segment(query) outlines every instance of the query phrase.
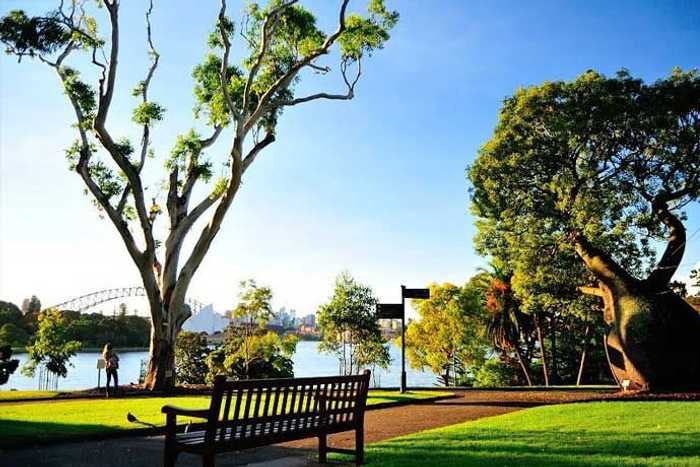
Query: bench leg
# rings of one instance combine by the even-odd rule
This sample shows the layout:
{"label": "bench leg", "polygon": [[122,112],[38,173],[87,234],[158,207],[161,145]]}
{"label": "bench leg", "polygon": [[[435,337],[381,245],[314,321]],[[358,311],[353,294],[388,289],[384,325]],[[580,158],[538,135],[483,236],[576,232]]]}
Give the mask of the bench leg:
{"label": "bench leg", "polygon": [[215,467],[215,454],[211,453],[208,453],[203,455],[202,459],[202,463],[203,467]]}
{"label": "bench leg", "polygon": [[166,449],[164,453],[164,467],[175,467],[176,462],[179,452],[176,451],[171,449],[166,448]]}
{"label": "bench leg", "polygon": [[319,435],[319,462],[322,463],[326,463],[327,461],[327,436],[326,434],[323,434]]}
{"label": "bench leg", "polygon": [[363,428],[359,428],[355,430],[355,439],[356,461],[356,465],[362,465],[364,462],[364,432]]}

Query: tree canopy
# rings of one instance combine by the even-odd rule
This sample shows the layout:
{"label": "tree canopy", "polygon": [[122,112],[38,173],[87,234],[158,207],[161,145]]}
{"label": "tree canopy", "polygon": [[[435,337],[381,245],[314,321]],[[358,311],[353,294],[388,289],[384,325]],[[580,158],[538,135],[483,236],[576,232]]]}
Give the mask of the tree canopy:
{"label": "tree canopy", "polygon": [[379,327],[376,315],[376,308],[377,300],[371,288],[358,282],[349,273],[345,272],[336,277],[334,293],[327,303],[319,307],[318,316],[318,323],[321,333],[321,342],[318,347],[321,351],[333,354],[338,357],[341,374],[345,375],[358,373],[362,367],[377,365],[384,368],[388,367],[390,360],[389,352]]}
{"label": "tree canopy", "polygon": [[479,366],[483,363],[486,353],[486,341],[482,338],[484,319],[480,292],[468,284],[462,287],[448,283],[430,285],[430,298],[426,300],[413,300],[412,304],[418,313],[420,319],[410,322],[406,330],[406,350],[409,363],[413,368],[420,369],[427,368],[439,376],[442,384],[447,385],[458,383],[458,378],[464,378],[468,370]]}
{"label": "tree canopy", "polygon": [[[583,238],[618,260],[623,269],[639,277],[654,264],[653,241],[666,237],[682,215],[682,208],[700,195],[700,75],[695,71],[675,70],[669,77],[648,85],[623,71],[610,78],[593,71],[586,72],[571,82],[549,82],[520,89],[504,102],[493,137],[483,146],[468,173],[473,187],[473,211],[479,218],[479,230],[485,238],[480,244],[482,251],[493,252],[505,249],[514,261],[532,262],[534,251],[542,261],[552,255],[574,255],[575,240]],[[680,260],[685,244],[677,240],[655,269],[653,277],[666,285]]]}
{"label": "tree canopy", "polygon": [[70,339],[67,332],[65,323],[62,313],[55,309],[49,309],[41,312],[39,316],[39,323],[37,335],[33,343],[27,347],[29,359],[21,372],[33,377],[38,366],[44,366],[49,373],[65,378],[67,374],[69,362],[81,347],[81,343]]}

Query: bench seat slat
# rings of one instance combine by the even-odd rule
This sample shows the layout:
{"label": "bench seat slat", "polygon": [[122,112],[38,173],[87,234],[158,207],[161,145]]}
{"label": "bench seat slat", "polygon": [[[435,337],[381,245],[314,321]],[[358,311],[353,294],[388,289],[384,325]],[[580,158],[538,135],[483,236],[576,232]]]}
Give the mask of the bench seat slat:
{"label": "bench seat slat", "polygon": [[[225,437],[218,440],[216,444],[236,442],[241,440],[250,442],[256,444],[256,439],[279,435],[292,434],[299,434],[313,432],[320,426],[319,420],[314,420],[309,427],[297,430],[289,430],[290,425],[285,423],[269,422],[262,424],[258,423],[244,426],[237,426],[235,432],[232,426],[225,429]],[[181,445],[188,446],[203,445],[206,434],[206,430],[201,430],[176,435],[176,442]],[[326,433],[330,434],[351,429],[355,426],[351,423],[344,423],[335,425],[327,425]],[[258,440],[259,445],[267,445],[263,440]],[[244,432],[249,434],[245,437],[241,436]],[[235,433],[234,438],[231,440],[231,433]]]}

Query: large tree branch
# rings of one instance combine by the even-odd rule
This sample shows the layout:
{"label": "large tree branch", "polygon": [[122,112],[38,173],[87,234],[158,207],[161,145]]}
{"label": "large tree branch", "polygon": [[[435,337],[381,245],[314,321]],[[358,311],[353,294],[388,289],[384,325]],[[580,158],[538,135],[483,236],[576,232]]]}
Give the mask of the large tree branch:
{"label": "large tree branch", "polygon": [[171,229],[174,228],[178,221],[178,200],[179,202],[178,191],[179,169],[178,164],[174,164],[170,172],[169,176],[168,191],[166,199],[166,208],[167,208],[171,226]]}
{"label": "large tree branch", "polygon": [[237,127],[238,135],[243,135],[247,130],[244,129],[243,120],[248,111],[248,107],[250,99],[250,94],[252,86],[265,57],[270,43],[270,40],[278,24],[282,12],[287,8],[298,2],[298,0],[292,0],[287,2],[284,2],[267,14],[261,29],[260,49],[248,74],[242,97],[242,108]]}
{"label": "large tree branch", "polygon": [[242,172],[244,173],[254,161],[257,156],[263,149],[271,144],[275,141],[275,136],[271,133],[267,133],[264,138],[255,145],[248,153],[243,160],[242,165],[243,165]]}
{"label": "large tree branch", "polygon": [[[129,254],[139,269],[143,270],[143,254],[139,249],[121,213],[113,207],[110,200],[90,175],[89,164],[92,154],[86,130],[88,123],[75,97],[70,93],[66,93],[76,116],[77,126],[80,138],[80,145],[79,158],[75,170],[81,177],[88,190],[113,224],[118,232]],[[56,72],[64,88],[68,85],[67,78],[62,68],[62,63],[76,47],[72,40],[53,63],[40,57],[43,62],[49,64]]]}
{"label": "large tree branch", "polygon": [[579,291],[585,294],[590,295],[601,297],[604,297],[604,291],[599,287],[584,286],[580,286],[579,288],[578,286]]}
{"label": "large tree branch", "polygon": [[[152,61],[141,87],[141,97],[144,104],[148,102],[148,90],[152,79],[159,63],[160,55],[155,48],[152,38],[152,32],[150,19],[153,9],[153,1],[150,0],[148,8],[145,15],[147,36],[147,43]],[[148,122],[143,125],[139,163],[135,169],[136,173],[140,175],[144,166],[150,142],[150,126]],[[119,212],[123,211],[131,191],[131,184],[128,182],[123,191],[122,196],[117,208]]]}
{"label": "large tree branch", "polygon": [[[186,291],[193,276],[200,265],[220,227],[225,215],[229,208],[240,186],[241,179],[244,172],[252,163],[260,152],[275,141],[275,135],[268,132],[265,137],[260,141],[243,157],[241,153],[242,140],[235,138],[230,157],[231,165],[227,187],[223,192],[214,191],[197,205],[178,225],[169,238],[172,243],[171,247],[179,250],[183,240],[196,221],[211,207],[218,201],[216,208],[209,222],[203,229],[190,255],[179,274],[171,298],[172,303],[184,302]],[[176,268],[173,260],[166,269],[171,275],[175,274]]]}
{"label": "large tree branch", "polygon": [[146,207],[142,183],[138,171],[125,155],[121,153],[105,126],[106,120],[113,96],[118,62],[119,44],[118,4],[116,0],[111,2],[104,0],[104,4],[108,11],[111,25],[111,46],[109,64],[106,81],[100,80],[100,86],[102,90],[99,97],[98,107],[93,126],[100,142],[109,153],[112,158],[126,176],[133,196],[136,210],[140,223],[146,245],[146,251],[150,257],[155,258],[155,241],[152,234],[152,228],[149,213]]}
{"label": "large tree branch", "polygon": [[[184,302],[186,292],[193,276],[200,265],[218,231],[229,208],[240,186],[243,169],[241,150],[243,141],[235,137],[230,156],[231,161],[228,184],[223,193],[218,196],[219,200],[215,210],[210,220],[204,227],[190,255],[183,266],[178,277],[177,284],[173,293],[172,300],[176,303]],[[211,197],[197,207],[202,206],[201,214],[216,200]],[[187,219],[195,216],[196,207]]]}
{"label": "large tree branch", "polygon": [[341,69],[343,78],[347,87],[347,92],[344,94],[331,94],[323,92],[303,97],[281,102],[279,106],[292,106],[311,101],[320,99],[333,100],[348,100],[353,99],[355,86],[359,80],[362,71],[361,66],[361,61],[357,60],[358,69],[356,74],[352,81],[347,77],[347,66],[348,62],[345,59],[341,64]]}
{"label": "large tree branch", "polygon": [[238,112],[228,91],[228,84],[229,80],[228,75],[228,66],[230,50],[231,46],[227,32],[225,27],[227,19],[225,15],[226,7],[226,0],[221,0],[221,5],[219,15],[219,28],[224,49],[220,71],[220,82],[225,102],[233,118],[237,119]]}
{"label": "large tree branch", "polygon": [[669,236],[664,254],[654,269],[645,281],[655,288],[661,288],[666,287],[681,263],[685,251],[686,243],[686,230],[682,222],[670,211],[666,202],[655,200],[652,204],[652,209],[655,215],[669,230]]}
{"label": "large tree branch", "polygon": [[111,47],[106,80],[101,79],[100,84],[101,94],[100,92],[98,109],[96,119],[96,126],[104,126],[111,103],[114,91],[118,61],[119,39],[118,14],[118,3],[105,0],[103,1],[108,11],[111,25]]}
{"label": "large tree branch", "polygon": [[604,306],[603,311],[604,321],[609,324],[613,323],[615,319],[615,302],[611,290],[603,283],[600,281],[598,287],[582,286],[578,288],[582,293],[595,296],[601,298]]}
{"label": "large tree branch", "polygon": [[[194,184],[199,177],[190,160],[188,164],[188,178],[183,188],[181,196],[177,196],[177,166],[171,174],[171,187],[169,193],[168,207],[171,219],[171,229],[166,242],[166,255],[162,275],[164,287],[168,289],[168,284],[175,284],[177,277],[177,266],[182,245],[191,228],[202,215],[221,197],[222,193],[216,190],[198,204],[191,212],[187,212],[192,191]],[[212,136],[200,141],[200,147],[204,149],[214,143],[220,134],[222,129],[217,126]],[[169,296],[165,299],[169,300]]]}
{"label": "large tree branch", "polygon": [[587,238],[579,232],[573,232],[571,236],[576,251],[587,267],[596,278],[608,287],[621,281],[628,284],[637,280],[628,273],[612,258],[606,253],[589,242]]}
{"label": "large tree branch", "polygon": [[[275,81],[261,97],[256,108],[246,120],[239,131],[239,134],[244,135],[256,124],[262,115],[269,111],[268,106],[273,96],[280,91],[286,89],[301,70],[322,55],[327,54],[330,48],[345,30],[346,26],[345,19],[347,7],[350,0],[343,0],[340,9],[338,29],[334,33],[327,37],[323,44],[315,51],[293,65],[290,68],[286,73]],[[243,108],[247,111],[246,107]]]}
{"label": "large tree branch", "polygon": [[[169,186],[167,198],[167,207],[170,219],[171,230],[177,229],[187,212],[192,191],[199,177],[199,173],[195,169],[191,154],[186,163],[186,177],[181,190],[179,186],[179,169],[178,164],[174,164],[169,177]],[[200,151],[205,149],[214,144],[222,132],[222,127],[216,126],[211,136],[207,138],[199,140]]]}
{"label": "large tree branch", "polygon": [[349,100],[354,97],[354,93],[351,91],[345,94],[331,94],[323,92],[299,98],[291,99],[293,100],[284,101],[279,105],[283,106],[292,106],[311,101],[320,99],[333,100]]}
{"label": "large tree branch", "polygon": [[[153,1],[150,0],[149,7],[145,15],[146,21],[147,37],[147,41],[149,49],[149,55],[153,58],[149,68],[141,90],[142,100],[144,104],[148,102],[148,92],[150,84],[159,63],[160,55],[155,48],[153,43],[150,18],[153,10]],[[136,173],[140,173],[144,165],[150,141],[149,136],[150,130],[148,122],[143,127],[142,145],[140,157],[139,166]]]}
{"label": "large tree branch", "polygon": [[202,149],[204,149],[214,144],[220,135],[223,129],[221,126],[215,126],[212,134],[209,138],[201,139],[200,141],[200,145]]}
{"label": "large tree branch", "polygon": [[[121,214],[114,209],[109,199],[92,178],[89,171],[89,163],[91,156],[91,152],[89,142],[85,128],[86,128],[85,116],[83,114],[78,103],[72,95],[68,93],[69,100],[76,116],[77,126],[79,132],[81,145],[78,163],[76,165],[76,170],[92,195],[107,215],[119,233],[130,255],[137,266],[141,267],[143,263],[143,254],[138,248],[130,231]],[[59,66],[54,67],[62,83],[66,86],[66,77]]]}

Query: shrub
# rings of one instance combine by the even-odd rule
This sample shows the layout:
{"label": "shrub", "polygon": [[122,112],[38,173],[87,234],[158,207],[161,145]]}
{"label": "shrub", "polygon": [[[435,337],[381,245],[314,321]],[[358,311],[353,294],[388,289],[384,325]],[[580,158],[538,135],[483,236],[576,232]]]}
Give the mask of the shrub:
{"label": "shrub", "polygon": [[205,334],[185,331],[183,331],[177,336],[175,348],[176,383],[181,384],[205,384],[208,370],[207,361],[207,357],[210,352]]}
{"label": "shrub", "polygon": [[238,379],[281,378],[294,376],[292,356],[296,349],[297,337],[292,335],[282,337],[271,331],[258,330],[252,334],[244,334],[239,327],[231,326],[227,332],[227,338],[224,345],[212,351],[207,359],[208,369],[207,381],[211,383],[215,376],[222,374]]}
{"label": "shrub", "polygon": [[491,387],[498,387],[511,386],[513,379],[513,372],[512,368],[498,358],[492,358],[487,360],[477,371],[474,378],[474,387],[480,387],[484,388]]}

